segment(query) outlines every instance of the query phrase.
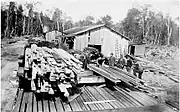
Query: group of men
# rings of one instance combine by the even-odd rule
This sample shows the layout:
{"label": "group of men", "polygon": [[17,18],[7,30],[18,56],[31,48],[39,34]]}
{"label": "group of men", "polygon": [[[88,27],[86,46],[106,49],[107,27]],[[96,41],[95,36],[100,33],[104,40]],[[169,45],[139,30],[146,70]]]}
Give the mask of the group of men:
{"label": "group of men", "polygon": [[126,55],[123,57],[121,54],[120,57],[116,63],[116,61],[115,56],[114,58],[113,53],[111,53],[109,59],[102,56],[100,56],[97,60],[97,65],[100,66],[98,65],[107,66],[117,66],[119,68],[124,70],[124,69],[128,72],[134,75],[140,79],[142,79],[143,70],[141,66],[136,60],[132,60],[130,56]]}

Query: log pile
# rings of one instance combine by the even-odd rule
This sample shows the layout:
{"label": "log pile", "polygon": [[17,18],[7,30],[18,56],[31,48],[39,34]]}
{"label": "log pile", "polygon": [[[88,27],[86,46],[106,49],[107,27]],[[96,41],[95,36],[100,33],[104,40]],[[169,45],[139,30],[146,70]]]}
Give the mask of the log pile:
{"label": "log pile", "polygon": [[[25,47],[24,54],[24,58],[20,58],[24,60],[24,65],[23,67],[21,63],[19,67],[21,73],[19,77],[21,85],[20,88],[21,88],[28,91],[33,91],[37,93],[47,93],[53,95],[59,92],[63,93],[64,96],[68,98],[71,95],[78,93],[79,89],[79,88],[76,87],[77,81],[77,74],[83,72],[81,71],[85,71],[80,67],[82,66],[82,62],[81,62],[65,51],[61,49],[55,48],[50,49],[50,48],[42,46],[44,45],[42,44],[40,45],[32,43]],[[23,74],[22,70],[23,71],[25,72]],[[19,63],[23,62],[19,61]]]}

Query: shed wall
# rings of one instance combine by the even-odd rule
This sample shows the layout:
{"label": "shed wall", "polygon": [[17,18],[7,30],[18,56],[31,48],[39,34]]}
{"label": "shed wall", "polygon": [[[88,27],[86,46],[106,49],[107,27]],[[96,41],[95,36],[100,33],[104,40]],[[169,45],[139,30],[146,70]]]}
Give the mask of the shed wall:
{"label": "shed wall", "polygon": [[[105,27],[101,27],[103,28],[99,28],[95,30],[91,30],[89,33],[89,31],[81,35],[77,36],[76,37],[74,41],[74,49],[83,50],[83,48],[87,47],[89,45],[87,44],[94,45],[101,45],[101,51],[104,55],[108,57],[109,55],[110,57],[110,53],[113,53],[115,57],[119,58],[121,53],[123,56],[126,53],[128,53],[128,40],[127,40],[121,36],[111,31],[107,28]],[[90,39],[88,43],[88,38],[90,34]]]}

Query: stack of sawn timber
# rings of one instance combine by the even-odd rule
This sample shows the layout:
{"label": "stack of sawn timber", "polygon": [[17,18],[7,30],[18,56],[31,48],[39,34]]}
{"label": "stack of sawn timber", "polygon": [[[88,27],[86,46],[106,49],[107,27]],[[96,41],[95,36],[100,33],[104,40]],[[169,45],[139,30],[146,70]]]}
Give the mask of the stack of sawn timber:
{"label": "stack of sawn timber", "polygon": [[138,79],[134,76],[118,68],[114,67],[102,67],[104,66],[97,67],[94,65],[90,65],[92,64],[88,65],[88,68],[95,72],[96,72],[101,75],[105,77],[115,83],[119,82],[123,82],[130,86],[138,86],[140,81],[144,81],[139,79]]}
{"label": "stack of sawn timber", "polygon": [[[63,68],[67,68],[71,69],[71,71],[75,73],[80,73],[81,71],[85,71],[80,67],[82,66],[82,62],[81,62],[65,51],[61,49],[53,48],[52,49],[45,47],[39,47],[35,44],[32,44],[27,47],[25,47],[24,58],[24,79],[28,80],[23,83],[25,85],[21,88],[23,88],[27,90],[31,90],[41,92],[49,92],[47,93],[52,94],[57,90],[52,89],[52,82],[54,82],[59,81],[60,75],[60,73],[65,72],[64,70],[66,70]],[[22,79],[23,78],[19,79],[22,80]],[[21,68],[23,67],[18,67]]]}
{"label": "stack of sawn timber", "polygon": [[117,84],[117,83],[121,82],[120,79],[119,79],[108,72],[104,70],[100,67],[95,66],[97,65],[89,64],[88,67],[89,69],[95,72],[109,80]]}

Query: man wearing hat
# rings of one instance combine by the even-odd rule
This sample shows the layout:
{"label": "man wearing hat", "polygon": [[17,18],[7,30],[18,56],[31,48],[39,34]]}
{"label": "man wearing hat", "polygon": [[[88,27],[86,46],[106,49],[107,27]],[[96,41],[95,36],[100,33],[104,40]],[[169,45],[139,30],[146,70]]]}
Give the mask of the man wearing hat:
{"label": "man wearing hat", "polygon": [[115,64],[115,56],[114,58],[113,53],[109,54],[111,55],[109,59],[109,66],[114,66]]}
{"label": "man wearing hat", "polygon": [[[133,67],[134,65],[133,70],[133,74],[137,77],[140,79],[142,79],[143,69],[139,63],[138,64],[137,60],[134,60],[134,63]],[[137,76],[137,75],[138,75],[139,76]]]}

